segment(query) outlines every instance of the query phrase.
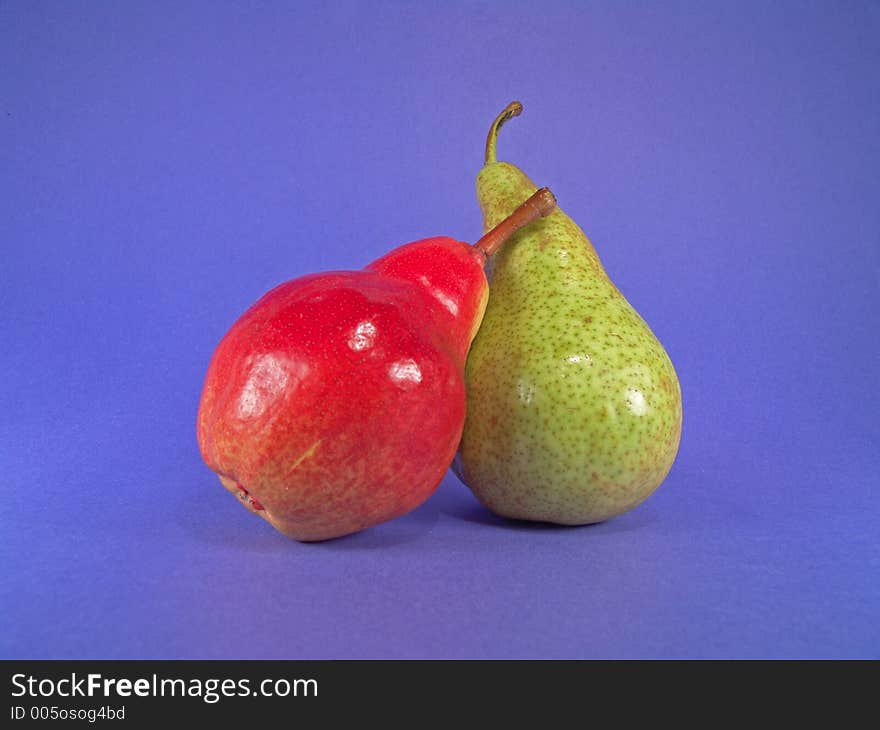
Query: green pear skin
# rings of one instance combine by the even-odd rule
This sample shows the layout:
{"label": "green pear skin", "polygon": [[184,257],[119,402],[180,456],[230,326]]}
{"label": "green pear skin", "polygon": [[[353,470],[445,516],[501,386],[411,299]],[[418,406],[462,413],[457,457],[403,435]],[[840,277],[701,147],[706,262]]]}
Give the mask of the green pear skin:
{"label": "green pear skin", "polygon": [[[506,517],[571,525],[595,523],[620,515],[645,501],[667,476],[678,450],[682,423],[681,388],[670,358],[649,327],[610,280],[586,234],[560,209],[523,229],[490,259],[490,296],[485,316],[469,353],[466,370],[467,416],[455,470],[489,510]],[[488,231],[537,190],[537,186],[514,165],[495,161],[495,138],[502,123],[522,110],[515,101],[494,123],[487,146],[487,162],[477,177],[477,194]]]}

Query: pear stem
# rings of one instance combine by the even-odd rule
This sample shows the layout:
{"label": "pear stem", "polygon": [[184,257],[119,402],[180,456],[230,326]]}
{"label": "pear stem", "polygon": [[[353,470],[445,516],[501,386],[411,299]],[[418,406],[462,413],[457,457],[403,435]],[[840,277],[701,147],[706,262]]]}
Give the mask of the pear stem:
{"label": "pear stem", "polygon": [[544,187],[539,189],[502,221],[472,245],[488,257],[495,253],[508,239],[521,229],[538,219],[549,215],[556,207],[556,198],[548,188]]}
{"label": "pear stem", "polygon": [[523,107],[519,101],[513,101],[498,115],[491,125],[486,142],[485,153],[485,164],[489,164],[497,162],[496,150],[498,133],[502,126],[510,119],[521,114]]}

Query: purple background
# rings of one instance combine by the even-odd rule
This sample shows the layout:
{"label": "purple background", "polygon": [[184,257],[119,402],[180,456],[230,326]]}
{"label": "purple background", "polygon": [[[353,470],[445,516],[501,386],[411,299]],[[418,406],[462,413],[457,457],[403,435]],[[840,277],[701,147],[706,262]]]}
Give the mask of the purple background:
{"label": "purple background", "polygon": [[[880,6],[876,2],[696,3],[528,2],[340,3],[6,2],[0,4],[0,465],[7,493],[0,506],[0,657],[334,658],[349,657],[880,657],[880,385]],[[195,439],[195,415],[204,372],[216,342],[244,309],[275,283],[315,270],[360,267],[395,245],[432,234],[478,238],[480,219],[473,188],[488,122],[514,97],[525,102],[525,115],[506,126],[498,152],[557,193],[561,204],[589,233],[613,279],[663,340],[681,376],[686,420],[679,457],[665,485],[639,509],[600,526],[569,529],[507,523],[488,514],[451,473],[427,504],[404,518],[348,538],[310,546],[288,540],[242,509],[201,462]]]}

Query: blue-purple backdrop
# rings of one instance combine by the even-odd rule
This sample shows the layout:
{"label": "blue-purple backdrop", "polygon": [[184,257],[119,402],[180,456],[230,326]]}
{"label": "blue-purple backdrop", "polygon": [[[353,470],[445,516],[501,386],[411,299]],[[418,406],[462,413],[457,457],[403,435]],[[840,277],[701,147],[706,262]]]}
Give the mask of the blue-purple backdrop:
{"label": "blue-purple backdrop", "polygon": [[[0,463],[7,493],[0,504],[0,657],[127,657],[880,657],[880,397],[880,6],[875,2],[679,3],[529,2],[44,3],[19,0],[0,3]],[[193,423],[205,368],[218,338],[246,307],[273,284],[313,270],[359,267],[394,245],[433,234],[474,240],[481,230],[473,183],[491,117],[516,97],[526,112],[503,130],[499,153],[554,190],[562,205],[589,233],[612,277],[666,345],[682,379],[686,423],[679,457],[665,485],[639,509],[603,525],[573,529],[508,524],[489,515],[451,473],[428,503],[407,517],[342,540],[307,546],[288,540],[241,508],[200,461]]]}

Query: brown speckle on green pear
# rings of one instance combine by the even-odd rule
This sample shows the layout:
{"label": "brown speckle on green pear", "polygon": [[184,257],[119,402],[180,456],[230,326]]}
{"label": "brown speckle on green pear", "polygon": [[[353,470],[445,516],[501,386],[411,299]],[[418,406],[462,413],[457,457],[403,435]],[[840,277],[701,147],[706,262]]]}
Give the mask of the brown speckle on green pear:
{"label": "brown speckle on green pear", "polygon": [[[458,474],[484,504],[498,514],[514,518],[570,524],[586,524],[608,519],[639,505],[661,484],[670,470],[679,445],[682,415],[679,381],[667,353],[647,325],[609,279],[592,244],[574,221],[559,209],[521,231],[490,259],[490,296],[485,316],[467,360],[468,412],[457,463]],[[476,181],[486,231],[496,225],[538,188],[515,166],[495,160],[495,137],[500,124],[515,115],[502,113],[493,125],[487,145],[487,160]]]}

